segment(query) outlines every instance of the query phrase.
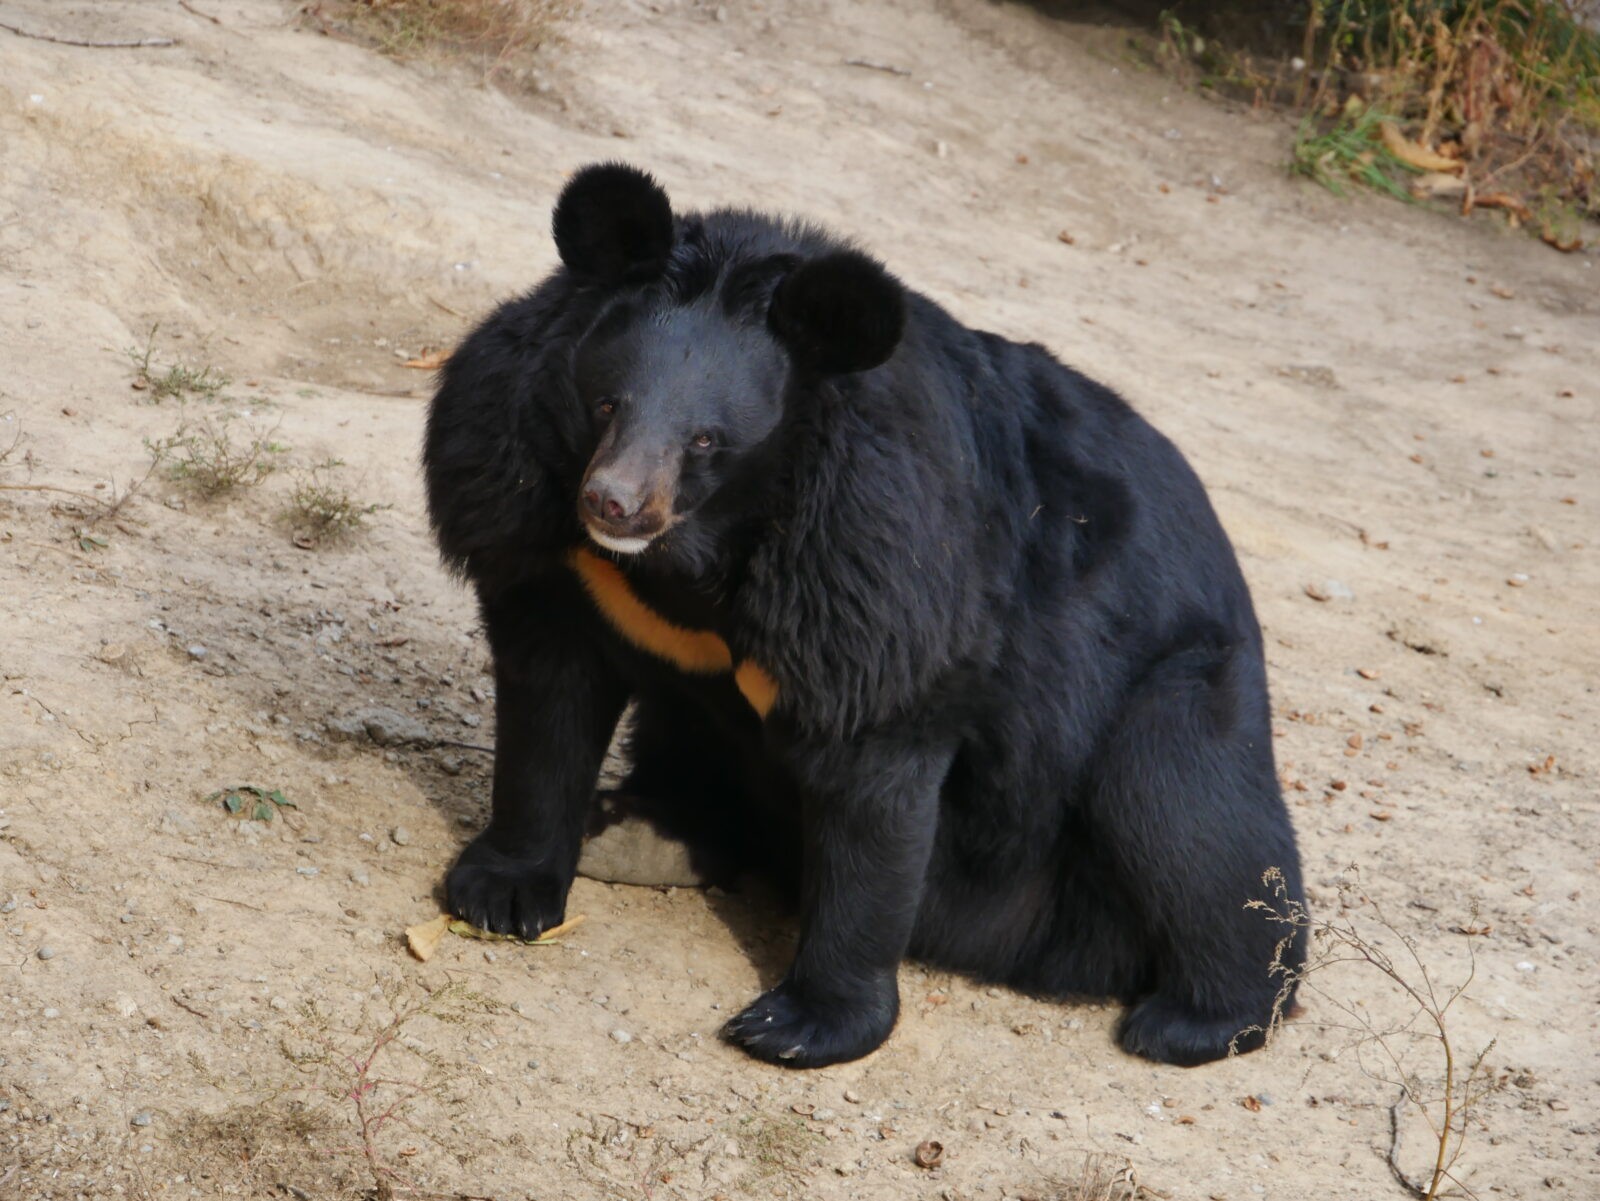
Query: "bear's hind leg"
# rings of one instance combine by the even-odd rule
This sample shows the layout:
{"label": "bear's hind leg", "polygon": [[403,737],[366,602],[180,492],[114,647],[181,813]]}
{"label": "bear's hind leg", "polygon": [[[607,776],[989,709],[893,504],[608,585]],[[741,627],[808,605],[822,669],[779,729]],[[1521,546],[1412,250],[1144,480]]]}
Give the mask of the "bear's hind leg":
{"label": "bear's hind leg", "polygon": [[[1262,1046],[1284,976],[1271,968],[1287,928],[1248,903],[1259,899],[1280,908],[1283,902],[1262,878],[1272,868],[1281,872],[1285,897],[1301,898],[1299,864],[1293,831],[1277,785],[1272,757],[1263,671],[1254,646],[1206,641],[1193,643],[1158,662],[1136,689],[1106,750],[1089,802],[1094,833],[1134,904],[1154,991],[1132,1006],[1119,1034],[1124,1049],[1153,1060],[1191,1066]],[[1298,940],[1285,948],[1280,961],[1292,970],[1302,961],[1303,947]]]}
{"label": "bear's hind leg", "polygon": [[775,846],[793,845],[798,835],[781,840],[773,838],[760,797],[753,788],[746,744],[752,735],[728,725],[688,697],[648,692],[640,695],[624,745],[629,769],[619,788],[601,796],[597,814],[612,819],[633,817],[646,821],[660,836],[684,843],[696,874],[705,882],[731,887],[746,870],[766,871]]}

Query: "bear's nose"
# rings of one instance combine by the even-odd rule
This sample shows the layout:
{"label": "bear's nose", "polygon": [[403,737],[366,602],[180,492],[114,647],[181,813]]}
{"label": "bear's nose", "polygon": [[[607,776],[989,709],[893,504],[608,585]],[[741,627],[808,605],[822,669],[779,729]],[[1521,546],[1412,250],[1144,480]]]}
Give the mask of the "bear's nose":
{"label": "bear's nose", "polygon": [[629,517],[638,506],[634,499],[601,482],[593,482],[581,495],[585,510],[592,516],[608,522],[617,522]]}

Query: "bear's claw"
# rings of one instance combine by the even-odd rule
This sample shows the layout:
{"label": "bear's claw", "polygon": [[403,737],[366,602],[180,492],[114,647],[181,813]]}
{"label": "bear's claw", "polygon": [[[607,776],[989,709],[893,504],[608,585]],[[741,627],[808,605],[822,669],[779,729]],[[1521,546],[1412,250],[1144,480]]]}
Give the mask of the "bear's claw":
{"label": "bear's claw", "polygon": [[452,914],[485,931],[532,939],[563,922],[568,884],[555,877],[538,860],[510,855],[485,845],[482,836],[467,847],[446,878],[446,906]]}
{"label": "bear's claw", "polygon": [[726,1024],[723,1037],[758,1059],[788,1067],[814,1068],[861,1058],[880,1046],[892,1031],[897,1014],[897,999],[886,1005],[870,997],[862,1004],[821,1003],[804,997],[795,985],[788,981],[764,994]]}

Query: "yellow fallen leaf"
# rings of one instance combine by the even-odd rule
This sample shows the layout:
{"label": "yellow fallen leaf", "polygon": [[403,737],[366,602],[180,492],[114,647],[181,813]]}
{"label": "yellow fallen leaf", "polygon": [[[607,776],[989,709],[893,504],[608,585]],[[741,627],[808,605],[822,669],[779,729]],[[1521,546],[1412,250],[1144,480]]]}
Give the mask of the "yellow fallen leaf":
{"label": "yellow fallen leaf", "polygon": [[1382,121],[1379,126],[1381,140],[1388,152],[1401,161],[1422,171],[1446,174],[1458,174],[1464,169],[1464,163],[1437,153],[1404,137],[1394,122]]}
{"label": "yellow fallen leaf", "polygon": [[462,920],[453,920],[448,923],[449,931],[460,936],[487,941],[509,941],[527,945],[547,945],[557,941],[563,935],[574,929],[586,919],[586,915],[579,914],[562,923],[543,932],[536,939],[524,939],[516,935],[484,931]]}
{"label": "yellow fallen leaf", "polygon": [[432,919],[406,929],[405,936],[408,948],[413,956],[421,962],[427,962],[435,952],[446,932],[473,939],[489,941],[508,941],[531,946],[552,944],[584,922],[587,916],[579,914],[544,932],[536,939],[523,939],[515,935],[484,931],[449,914],[442,914]]}
{"label": "yellow fallen leaf", "polygon": [[405,936],[408,948],[412,955],[421,962],[428,962],[454,919],[448,914],[442,914],[432,920],[406,929]]}
{"label": "yellow fallen leaf", "polygon": [[1418,177],[1411,185],[1412,196],[1418,199],[1429,199],[1441,197],[1452,197],[1464,195],[1467,187],[1466,182],[1458,176],[1441,172],[1428,172]]}
{"label": "yellow fallen leaf", "polygon": [[443,349],[425,349],[420,355],[412,359],[404,361],[403,366],[407,368],[423,370],[435,370],[443,366],[450,356],[451,351]]}

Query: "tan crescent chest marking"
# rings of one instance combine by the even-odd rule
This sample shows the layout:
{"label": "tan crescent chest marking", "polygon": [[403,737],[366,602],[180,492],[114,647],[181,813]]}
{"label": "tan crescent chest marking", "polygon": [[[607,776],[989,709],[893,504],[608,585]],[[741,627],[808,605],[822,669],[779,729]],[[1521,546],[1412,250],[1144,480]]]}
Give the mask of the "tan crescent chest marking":
{"label": "tan crescent chest marking", "polygon": [[631,644],[692,674],[715,675],[733,672],[735,684],[760,717],[765,717],[777,699],[777,684],[768,673],[750,660],[734,666],[729,645],[714,632],[683,628],[652,609],[639,598],[618,566],[581,547],[569,553],[568,561],[604,618]]}

